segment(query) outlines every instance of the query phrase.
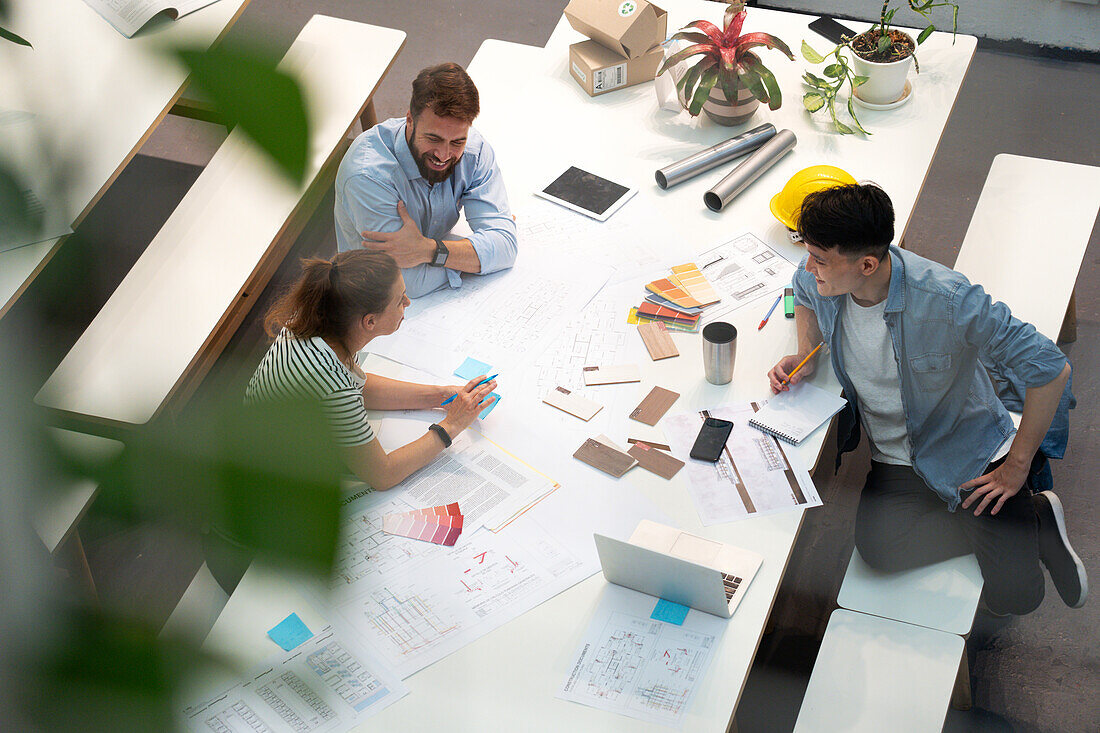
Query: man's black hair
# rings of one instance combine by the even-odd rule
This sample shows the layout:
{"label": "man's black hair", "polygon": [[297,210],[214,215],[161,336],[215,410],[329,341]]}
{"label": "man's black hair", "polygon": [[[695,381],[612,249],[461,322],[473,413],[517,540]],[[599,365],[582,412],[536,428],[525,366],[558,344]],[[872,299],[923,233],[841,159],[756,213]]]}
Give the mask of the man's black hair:
{"label": "man's black hair", "polygon": [[803,200],[798,218],[798,231],[804,242],[826,250],[837,248],[841,253],[851,256],[871,255],[881,260],[885,258],[894,234],[894,209],[888,196],[878,185],[867,183],[840,185],[811,193]]}

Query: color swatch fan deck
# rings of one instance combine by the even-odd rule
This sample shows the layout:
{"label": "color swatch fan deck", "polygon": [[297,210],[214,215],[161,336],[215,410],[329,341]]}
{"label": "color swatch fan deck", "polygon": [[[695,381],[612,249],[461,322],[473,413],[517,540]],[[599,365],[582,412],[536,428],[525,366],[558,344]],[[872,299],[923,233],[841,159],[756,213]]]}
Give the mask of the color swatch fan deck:
{"label": "color swatch fan deck", "polygon": [[383,518],[383,531],[388,534],[392,534],[449,546],[454,545],[462,531],[464,517],[460,512],[458,502],[450,504],[415,510],[408,512],[387,514]]}
{"label": "color swatch fan deck", "polygon": [[672,267],[670,276],[646,284],[645,300],[629,312],[628,322],[642,324],[660,322],[673,329],[694,332],[698,330],[700,317],[704,309],[720,301],[720,296],[695,263],[686,263]]}

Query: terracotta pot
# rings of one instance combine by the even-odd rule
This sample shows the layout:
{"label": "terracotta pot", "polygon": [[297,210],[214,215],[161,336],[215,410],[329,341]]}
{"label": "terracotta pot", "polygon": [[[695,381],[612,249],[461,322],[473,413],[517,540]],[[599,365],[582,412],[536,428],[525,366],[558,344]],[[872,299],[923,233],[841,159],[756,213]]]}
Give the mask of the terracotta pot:
{"label": "terracotta pot", "polygon": [[736,103],[729,103],[720,85],[715,85],[702,108],[710,119],[719,124],[726,126],[738,125],[749,119],[756,111],[760,103],[747,87],[737,87]]}
{"label": "terracotta pot", "polygon": [[853,67],[857,75],[868,77],[868,81],[858,87],[855,92],[859,98],[869,103],[883,105],[895,102],[903,96],[907,75],[913,63],[913,56],[911,55],[897,61],[882,63],[868,61],[853,53]]}

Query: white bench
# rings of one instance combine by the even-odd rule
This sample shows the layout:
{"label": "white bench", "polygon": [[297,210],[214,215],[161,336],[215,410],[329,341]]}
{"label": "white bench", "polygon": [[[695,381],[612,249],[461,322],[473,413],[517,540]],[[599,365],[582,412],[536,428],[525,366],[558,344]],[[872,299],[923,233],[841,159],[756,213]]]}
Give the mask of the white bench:
{"label": "white bench", "polygon": [[[59,485],[46,487],[32,512],[31,522],[44,545],[57,564],[66,570],[91,598],[96,598],[96,590],[77,526],[98,493],[99,485],[90,478],[63,477]],[[122,450],[122,444],[113,440],[71,431],[51,428],[50,433],[60,449],[70,456],[92,463],[103,464],[114,458]]]}
{"label": "white bench", "polygon": [[36,396],[36,403],[74,418],[121,426],[143,425],[169,404],[181,404],[193,392],[274,272],[332,180],[346,145],[346,137],[405,42],[404,32],[318,15],[308,21],[279,66],[300,79],[309,112],[310,138],[306,179],[300,187],[289,184],[238,128],[231,133],[138,261]]}
{"label": "white bench", "polygon": [[1076,314],[1073,294],[1075,281],[1100,207],[1100,167],[1003,154],[995,157],[956,261],[954,268],[985,288],[992,297],[1007,304],[1017,318],[1034,325],[1039,332],[1054,340],[1071,341],[1076,340]]}
{"label": "white bench", "polygon": [[965,644],[958,635],[838,608],[831,615],[794,728],[795,733],[835,733],[839,731],[877,733],[938,732],[942,730],[961,656],[965,659]]}
{"label": "white bench", "polygon": [[204,561],[178,603],[159,633],[163,637],[188,637],[192,643],[201,643],[209,633],[228,601],[229,595],[221,588]]}

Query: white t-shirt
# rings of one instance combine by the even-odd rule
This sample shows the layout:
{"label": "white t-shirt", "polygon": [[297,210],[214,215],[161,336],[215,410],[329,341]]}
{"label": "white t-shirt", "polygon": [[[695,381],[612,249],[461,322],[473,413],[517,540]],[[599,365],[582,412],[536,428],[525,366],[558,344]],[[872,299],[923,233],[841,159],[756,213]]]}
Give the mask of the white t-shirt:
{"label": "white t-shirt", "polygon": [[856,392],[862,424],[870,439],[872,459],[879,462],[900,465],[911,465],[911,448],[907,431],[900,387],[900,376],[892,342],[884,318],[885,300],[868,307],[859,306],[849,293],[841,318],[841,345],[844,368]]}
{"label": "white t-shirt", "polygon": [[261,361],[247,387],[245,398],[246,403],[292,399],[315,399],[319,401],[331,428],[336,445],[348,447],[366,444],[374,440],[374,433],[367,419],[367,413],[362,398],[362,390],[365,380],[347,368],[323,338],[298,339],[284,328]]}

